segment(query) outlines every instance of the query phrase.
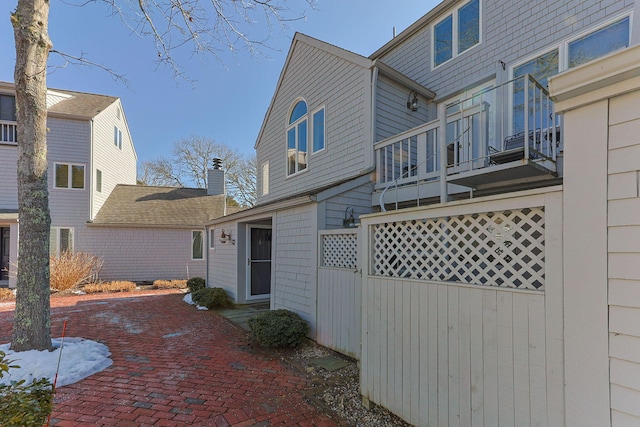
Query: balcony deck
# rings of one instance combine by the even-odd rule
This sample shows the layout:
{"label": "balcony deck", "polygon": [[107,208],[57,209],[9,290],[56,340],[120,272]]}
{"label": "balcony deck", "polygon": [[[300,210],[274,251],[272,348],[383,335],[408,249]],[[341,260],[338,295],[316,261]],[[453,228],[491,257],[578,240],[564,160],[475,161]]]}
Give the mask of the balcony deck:
{"label": "balcony deck", "polygon": [[505,187],[518,184],[549,180],[557,177],[557,150],[561,140],[561,127],[546,89],[527,75],[451,105],[439,105],[438,119],[374,144],[377,166],[377,182],[375,186],[374,199],[378,197],[383,204],[394,198],[396,202],[436,197],[445,200],[452,193],[481,189]]}

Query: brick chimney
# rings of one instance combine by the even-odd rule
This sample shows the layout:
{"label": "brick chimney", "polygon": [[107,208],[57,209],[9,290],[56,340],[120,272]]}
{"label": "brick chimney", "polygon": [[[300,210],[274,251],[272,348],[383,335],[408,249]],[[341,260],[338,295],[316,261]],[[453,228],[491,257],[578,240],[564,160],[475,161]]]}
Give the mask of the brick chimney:
{"label": "brick chimney", "polygon": [[212,169],[207,170],[207,195],[219,195],[226,194],[225,181],[225,176],[224,172],[221,167],[222,163],[221,159],[215,157],[212,161]]}

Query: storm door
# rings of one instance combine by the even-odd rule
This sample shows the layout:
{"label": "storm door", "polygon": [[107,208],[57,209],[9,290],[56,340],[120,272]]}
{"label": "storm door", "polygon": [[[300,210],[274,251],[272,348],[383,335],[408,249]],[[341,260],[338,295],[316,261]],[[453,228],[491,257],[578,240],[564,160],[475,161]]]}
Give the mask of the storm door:
{"label": "storm door", "polygon": [[8,280],[9,268],[10,240],[10,228],[6,227],[0,227],[0,280]]}
{"label": "storm door", "polygon": [[249,253],[248,264],[249,268],[248,275],[248,292],[247,299],[253,299],[268,296],[271,292],[271,267],[272,245],[272,232],[271,228],[258,226],[249,226]]}

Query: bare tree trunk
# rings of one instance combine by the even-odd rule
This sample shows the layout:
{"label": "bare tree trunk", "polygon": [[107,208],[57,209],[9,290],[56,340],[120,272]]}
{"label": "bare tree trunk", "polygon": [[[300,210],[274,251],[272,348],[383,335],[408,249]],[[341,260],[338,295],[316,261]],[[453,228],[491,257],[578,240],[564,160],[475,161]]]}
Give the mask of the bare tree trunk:
{"label": "bare tree trunk", "polygon": [[11,17],[14,32],[16,49],[15,80],[17,114],[18,148],[19,258],[15,317],[11,349],[17,351],[52,349],[50,329],[49,244],[50,217],[48,203],[46,129],[47,112],[46,103],[46,65],[51,44],[48,33],[49,0],[19,0],[16,10]]}

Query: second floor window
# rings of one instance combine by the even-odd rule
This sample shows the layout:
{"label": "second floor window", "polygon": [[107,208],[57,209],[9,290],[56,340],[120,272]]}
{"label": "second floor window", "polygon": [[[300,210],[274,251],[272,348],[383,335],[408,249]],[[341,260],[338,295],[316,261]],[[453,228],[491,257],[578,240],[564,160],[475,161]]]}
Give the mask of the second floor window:
{"label": "second floor window", "polygon": [[307,169],[307,110],[307,105],[305,101],[300,100],[294,106],[289,117],[288,125],[286,130],[287,146],[287,175],[289,176]]}
{"label": "second floor window", "polygon": [[480,0],[471,0],[435,24],[433,28],[433,67],[435,68],[469,49],[480,42]]}
{"label": "second floor window", "polygon": [[16,110],[15,97],[11,95],[0,95],[0,121],[7,121],[16,122]]}
{"label": "second floor window", "polygon": [[55,163],[55,175],[54,180],[56,188],[84,189],[85,183],[85,169],[84,165]]}
{"label": "second floor window", "polygon": [[122,149],[122,131],[116,126],[114,126],[114,144],[117,148]]}

